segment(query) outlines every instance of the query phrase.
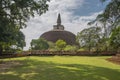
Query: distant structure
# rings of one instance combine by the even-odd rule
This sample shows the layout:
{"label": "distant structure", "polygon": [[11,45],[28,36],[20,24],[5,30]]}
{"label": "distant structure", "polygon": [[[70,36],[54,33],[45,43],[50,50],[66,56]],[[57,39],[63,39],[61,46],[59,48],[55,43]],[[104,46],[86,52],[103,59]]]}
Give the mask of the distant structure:
{"label": "distant structure", "polygon": [[43,33],[40,37],[40,38],[44,38],[45,40],[50,41],[55,43],[56,41],[60,39],[65,41],[68,45],[76,45],[76,36],[71,32],[64,30],[64,26],[62,25],[61,24],[61,18],[60,14],[58,14],[57,25],[55,25],[53,26],[53,30]]}

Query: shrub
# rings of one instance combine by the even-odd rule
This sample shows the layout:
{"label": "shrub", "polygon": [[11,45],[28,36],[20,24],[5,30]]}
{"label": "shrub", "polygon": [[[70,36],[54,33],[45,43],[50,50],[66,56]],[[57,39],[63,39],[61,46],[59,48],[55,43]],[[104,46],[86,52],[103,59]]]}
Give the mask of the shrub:
{"label": "shrub", "polygon": [[78,51],[86,51],[86,49],[85,48],[82,48],[78,49]]}
{"label": "shrub", "polygon": [[64,49],[66,46],[66,42],[63,40],[57,40],[55,44],[56,45],[55,48],[57,50],[64,50]]}
{"label": "shrub", "polygon": [[75,51],[79,48],[76,46],[68,45],[63,49],[66,51]]}

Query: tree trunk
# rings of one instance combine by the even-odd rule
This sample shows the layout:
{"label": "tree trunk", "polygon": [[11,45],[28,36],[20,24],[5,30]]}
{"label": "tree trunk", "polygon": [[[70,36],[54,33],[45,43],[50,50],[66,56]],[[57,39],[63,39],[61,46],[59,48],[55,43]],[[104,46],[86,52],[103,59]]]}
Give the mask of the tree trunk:
{"label": "tree trunk", "polygon": [[91,34],[89,32],[89,38],[88,36],[89,44],[88,49],[90,53],[91,50],[91,42],[90,44],[91,40]]}
{"label": "tree trunk", "polygon": [[88,49],[90,53],[91,49],[91,46],[90,43],[88,48],[90,49]]}
{"label": "tree trunk", "polygon": [[3,51],[2,45],[0,45],[0,55],[2,55]]}

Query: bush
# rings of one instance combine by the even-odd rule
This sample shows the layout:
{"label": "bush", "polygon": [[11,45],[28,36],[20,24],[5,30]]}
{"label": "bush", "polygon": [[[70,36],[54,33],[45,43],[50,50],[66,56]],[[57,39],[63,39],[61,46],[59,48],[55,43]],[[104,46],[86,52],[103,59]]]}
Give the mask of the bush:
{"label": "bush", "polygon": [[55,44],[56,45],[55,48],[57,50],[64,50],[64,49],[66,46],[66,42],[63,40],[57,40]]}
{"label": "bush", "polygon": [[63,49],[66,51],[74,51],[78,50],[78,47],[76,46],[68,45]]}
{"label": "bush", "polygon": [[82,48],[78,49],[78,51],[86,51],[86,49],[85,48]]}

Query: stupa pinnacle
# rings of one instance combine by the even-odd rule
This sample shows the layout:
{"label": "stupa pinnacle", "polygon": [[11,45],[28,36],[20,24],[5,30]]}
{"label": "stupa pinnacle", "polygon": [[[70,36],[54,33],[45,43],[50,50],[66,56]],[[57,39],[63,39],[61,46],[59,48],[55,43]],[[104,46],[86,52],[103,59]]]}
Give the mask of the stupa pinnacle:
{"label": "stupa pinnacle", "polygon": [[57,20],[57,25],[61,25],[61,17],[59,12]]}
{"label": "stupa pinnacle", "polygon": [[59,31],[57,30],[61,31],[59,30],[64,30],[64,26],[62,25],[61,24],[61,17],[59,12],[57,20],[57,25],[55,25],[53,26],[53,30],[57,31],[55,30]]}

